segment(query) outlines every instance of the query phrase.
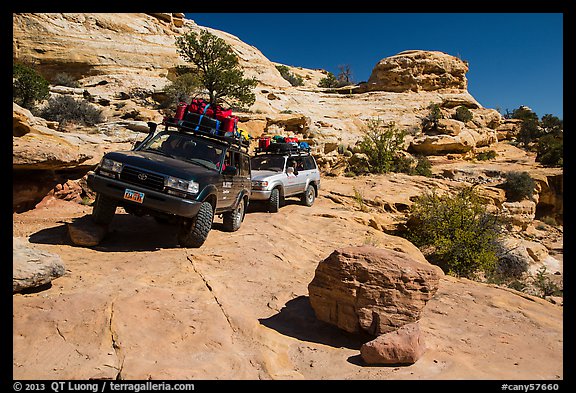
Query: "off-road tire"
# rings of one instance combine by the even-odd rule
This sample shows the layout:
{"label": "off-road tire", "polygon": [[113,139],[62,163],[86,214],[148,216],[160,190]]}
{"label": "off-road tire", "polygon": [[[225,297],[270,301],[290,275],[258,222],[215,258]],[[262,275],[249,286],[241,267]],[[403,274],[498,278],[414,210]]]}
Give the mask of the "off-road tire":
{"label": "off-road tire", "polygon": [[212,206],[209,202],[203,202],[196,216],[190,219],[183,219],[180,225],[177,237],[178,243],[185,248],[197,248],[202,246],[206,239],[211,229],[214,216]]}
{"label": "off-road tire", "polygon": [[312,206],[315,200],[315,195],[316,197],[314,186],[310,185],[308,185],[303,195],[302,193],[301,200],[302,204],[309,207]]}
{"label": "off-road tire", "polygon": [[105,225],[109,225],[113,219],[116,211],[117,203],[115,200],[99,193],[98,193],[95,200],[92,213],[92,219],[95,223]]}
{"label": "off-road tire", "polygon": [[240,227],[244,217],[245,211],[245,201],[243,197],[239,202],[237,207],[233,210],[229,212],[223,213],[223,224],[224,230],[229,232],[233,232],[237,231]]}
{"label": "off-road tire", "polygon": [[273,213],[275,213],[279,211],[280,203],[280,193],[278,188],[274,188],[271,192],[270,197],[268,201],[268,212]]}

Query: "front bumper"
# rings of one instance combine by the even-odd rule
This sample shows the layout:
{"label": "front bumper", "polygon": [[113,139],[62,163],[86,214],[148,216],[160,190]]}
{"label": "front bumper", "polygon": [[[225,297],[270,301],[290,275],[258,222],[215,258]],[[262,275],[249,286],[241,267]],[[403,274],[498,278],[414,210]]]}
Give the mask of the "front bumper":
{"label": "front bumper", "polygon": [[271,190],[256,190],[252,189],[251,191],[250,198],[252,200],[270,200]]}
{"label": "front bumper", "polygon": [[[122,203],[129,204],[166,213],[189,218],[195,217],[200,209],[201,203],[194,200],[190,200],[143,188],[136,185],[126,183],[110,178],[98,175],[92,171],[87,173],[87,184],[92,190],[96,192],[117,200]],[[145,194],[142,204],[123,199],[126,188],[143,193]]]}

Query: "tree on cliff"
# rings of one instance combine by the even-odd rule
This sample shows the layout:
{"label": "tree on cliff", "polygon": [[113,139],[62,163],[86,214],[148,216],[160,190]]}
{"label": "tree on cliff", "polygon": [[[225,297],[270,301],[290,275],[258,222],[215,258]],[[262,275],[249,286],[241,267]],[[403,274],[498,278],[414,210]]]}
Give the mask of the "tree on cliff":
{"label": "tree on cliff", "polygon": [[189,32],[177,37],[176,44],[179,53],[185,60],[193,65],[195,77],[200,87],[204,88],[209,97],[210,105],[224,103],[228,105],[251,106],[255,101],[253,90],[258,82],[253,78],[244,78],[244,73],[239,64],[238,58],[230,46],[222,39],[203,29],[200,33]]}
{"label": "tree on cliff", "polygon": [[25,64],[13,64],[13,101],[24,108],[33,109],[37,101],[41,101],[49,97],[49,82],[32,68],[26,65]]}

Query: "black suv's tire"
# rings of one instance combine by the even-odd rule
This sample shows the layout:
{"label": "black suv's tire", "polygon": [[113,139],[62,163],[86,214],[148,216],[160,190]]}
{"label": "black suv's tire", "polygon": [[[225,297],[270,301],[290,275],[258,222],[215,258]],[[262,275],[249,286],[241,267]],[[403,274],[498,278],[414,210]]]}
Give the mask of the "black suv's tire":
{"label": "black suv's tire", "polygon": [[314,186],[310,185],[308,185],[304,194],[302,194],[301,198],[301,202],[305,205],[309,207],[312,206],[315,200],[315,195],[316,197]]}
{"label": "black suv's tire", "polygon": [[280,203],[280,193],[278,188],[276,188],[271,191],[270,198],[268,201],[268,212],[273,213],[275,213],[279,211]]}
{"label": "black suv's tire", "polygon": [[213,212],[212,205],[208,202],[203,202],[197,215],[191,219],[184,219],[180,225],[177,238],[180,245],[185,248],[197,248],[202,246],[206,239],[211,229],[213,221]]}
{"label": "black suv's tire", "polygon": [[245,211],[245,203],[243,197],[239,202],[237,207],[233,211],[227,212],[223,214],[223,226],[225,231],[232,232],[237,231],[240,227],[244,217]]}
{"label": "black suv's tire", "polygon": [[110,224],[114,217],[116,211],[117,203],[115,200],[99,193],[96,196],[95,202],[93,207],[92,218],[95,223],[99,224],[106,225]]}

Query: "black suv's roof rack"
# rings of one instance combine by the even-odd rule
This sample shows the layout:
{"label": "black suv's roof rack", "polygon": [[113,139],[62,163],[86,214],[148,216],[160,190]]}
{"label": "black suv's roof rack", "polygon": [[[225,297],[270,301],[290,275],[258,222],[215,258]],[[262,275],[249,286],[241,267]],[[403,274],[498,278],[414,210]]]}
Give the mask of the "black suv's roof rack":
{"label": "black suv's roof rack", "polygon": [[235,136],[217,135],[218,131],[213,128],[202,125],[199,125],[188,123],[192,126],[188,126],[187,122],[181,120],[177,120],[170,118],[166,118],[163,122],[167,131],[169,127],[175,127],[178,131],[193,134],[223,142],[240,150],[244,149],[247,154],[249,146],[249,141],[245,140],[242,136]]}

